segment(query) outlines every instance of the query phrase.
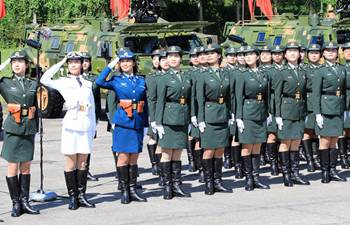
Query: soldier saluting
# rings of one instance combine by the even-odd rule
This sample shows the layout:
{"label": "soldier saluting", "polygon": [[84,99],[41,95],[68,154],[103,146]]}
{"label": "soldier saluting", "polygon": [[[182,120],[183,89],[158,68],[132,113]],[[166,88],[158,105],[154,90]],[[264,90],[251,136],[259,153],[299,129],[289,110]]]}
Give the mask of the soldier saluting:
{"label": "soldier saluting", "polygon": [[[25,77],[29,62],[27,54],[23,51],[15,51],[12,55],[10,59],[13,75],[12,77],[2,77],[0,80],[0,92],[7,104],[7,108],[9,113],[4,123],[4,143],[2,148],[1,157],[5,159],[8,163],[7,175],[6,179],[13,205],[11,217],[19,217],[22,213],[33,214],[39,214],[39,211],[35,209],[29,204],[30,174],[31,161],[33,160],[34,148],[34,137],[38,129],[38,125],[36,107],[36,82]],[[19,169],[19,178],[18,176]]]}

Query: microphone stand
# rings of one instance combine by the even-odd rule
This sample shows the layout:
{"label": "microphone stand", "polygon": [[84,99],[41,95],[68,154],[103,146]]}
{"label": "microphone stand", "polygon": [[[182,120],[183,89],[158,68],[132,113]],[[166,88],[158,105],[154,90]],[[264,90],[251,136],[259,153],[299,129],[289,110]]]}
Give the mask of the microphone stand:
{"label": "microphone stand", "polygon": [[[45,192],[43,186],[44,177],[43,166],[43,125],[41,108],[43,104],[42,94],[43,90],[43,86],[40,81],[41,76],[42,72],[39,65],[40,51],[41,50],[40,37],[42,33],[39,31],[37,32],[36,41],[33,43],[37,42],[35,46],[31,45],[28,46],[34,47],[37,51],[36,60],[37,58],[36,68],[37,90],[38,92],[39,90],[39,106],[40,110],[38,110],[39,128],[40,142],[39,140],[40,146],[40,188],[35,192],[30,194],[30,199],[37,202],[43,202],[52,201],[56,199],[58,195],[54,192]],[[28,42],[27,40],[27,44],[29,44]]]}

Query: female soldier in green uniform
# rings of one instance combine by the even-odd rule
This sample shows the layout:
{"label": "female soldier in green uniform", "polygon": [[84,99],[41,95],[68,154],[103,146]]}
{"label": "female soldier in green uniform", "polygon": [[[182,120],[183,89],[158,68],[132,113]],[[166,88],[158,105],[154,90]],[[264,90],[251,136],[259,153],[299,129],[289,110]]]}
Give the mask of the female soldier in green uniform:
{"label": "female soldier in green uniform", "polygon": [[191,82],[190,77],[185,75],[180,69],[182,53],[181,48],[177,46],[172,46],[167,49],[167,57],[170,69],[167,73],[160,78],[157,84],[157,96],[156,113],[155,117],[156,121],[156,125],[159,137],[159,144],[162,148],[161,168],[165,183],[163,191],[163,199],[172,199],[174,195],[182,197],[190,197],[190,194],[185,193],[180,186],[181,180],[181,156],[182,150],[186,148],[188,143],[188,130],[190,109],[191,87]]}
{"label": "female soldier in green uniform", "polygon": [[150,125],[151,125],[148,129],[147,135],[149,136],[149,140],[147,146],[149,156],[152,167],[152,174],[155,175],[159,175],[159,169],[157,163],[157,157],[156,152],[157,146],[157,138],[155,126],[155,110],[157,94],[156,82],[156,78],[159,71],[159,60],[160,50],[157,49],[152,52],[152,69],[150,73],[146,78],[147,90],[147,94],[149,114]]}
{"label": "female soldier in green uniform", "polygon": [[280,76],[280,70],[282,69],[284,61],[284,49],[281,45],[276,45],[271,48],[271,54],[273,63],[271,67],[267,72],[268,79],[269,83],[270,100],[269,109],[269,117],[267,123],[267,127],[268,135],[267,139],[266,148],[270,158],[271,164],[271,175],[276,176],[279,174],[278,163],[278,158],[277,135],[277,126],[275,118],[275,98],[276,76]]}
{"label": "female soldier in green uniform", "polygon": [[319,62],[321,57],[321,47],[317,44],[313,44],[308,47],[307,52],[308,64],[304,66],[306,73],[306,86],[307,96],[306,94],[307,100],[307,115],[305,121],[305,128],[303,140],[303,147],[305,151],[305,155],[307,160],[307,169],[310,173],[315,171],[315,163],[313,155],[312,146],[312,141],[316,138],[314,130],[315,128],[315,115],[313,112],[312,86],[312,82],[319,66]]}
{"label": "female soldier in green uniform", "polygon": [[17,217],[24,213],[31,214],[39,214],[39,211],[35,209],[29,204],[30,174],[31,161],[33,160],[34,148],[34,137],[38,129],[38,125],[36,109],[36,82],[25,77],[29,61],[25,51],[17,51],[12,54],[10,59],[13,73],[13,77],[2,77],[0,80],[0,92],[7,104],[9,114],[4,123],[4,142],[2,148],[1,157],[8,162],[7,176],[6,178],[9,191],[13,206],[11,213],[11,217]]}
{"label": "female soldier in green uniform", "polygon": [[338,147],[340,155],[341,166],[344,170],[349,168],[348,155],[348,146],[347,148],[349,138],[350,136],[350,116],[349,112],[350,108],[350,42],[346,42],[342,48],[343,50],[344,58],[346,61],[344,66],[346,71],[346,106],[345,119],[344,124],[345,136],[343,136],[339,137],[338,142]]}
{"label": "female soldier in green uniform", "polygon": [[304,128],[304,120],[306,112],[305,107],[306,103],[305,100],[306,92],[305,71],[298,66],[298,61],[300,56],[298,43],[294,42],[290,42],[286,45],[285,52],[285,57],[288,62],[276,77],[275,97],[276,111],[276,121],[278,128],[278,137],[281,141],[279,149],[281,159],[284,182],[284,186],[293,186],[293,182],[295,184],[309,185],[310,183],[302,179],[299,174],[299,151],[298,147],[303,136]]}
{"label": "female soldier in green uniform", "polygon": [[343,129],[344,125],[343,118],[343,114],[346,106],[345,103],[345,99],[346,73],[345,68],[337,63],[338,51],[338,45],[332,42],[330,42],[325,44],[323,51],[323,55],[325,62],[323,66],[319,68],[313,82],[314,105],[313,106],[314,112],[316,116],[316,129],[315,127],[316,134],[320,136],[319,149],[322,174],[321,183],[329,183],[331,180],[336,181],[346,181],[346,179],[338,175],[336,168],[338,152],[336,146],[338,137],[343,135]]}
{"label": "female soldier in green uniform", "polygon": [[202,160],[205,179],[205,194],[212,195],[214,191],[231,192],[233,191],[225,187],[222,182],[222,172],[224,148],[228,145],[229,131],[228,124],[231,113],[231,105],[230,84],[229,77],[226,76],[223,70],[219,68],[221,57],[221,49],[216,43],[211,45],[208,45],[206,50],[208,58],[208,63],[210,67],[206,72],[202,74],[197,81],[196,88],[196,93],[198,105],[198,125],[201,137],[201,147],[204,148],[203,160]]}
{"label": "female soldier in green uniform", "polygon": [[[92,87],[93,89],[93,93],[95,104],[96,123],[100,119],[101,115],[101,103],[100,88],[96,85],[95,81],[97,77],[98,76],[94,74],[90,71],[92,71],[92,67],[91,56],[90,54],[86,52],[82,52],[83,62],[83,77],[87,80],[91,81],[93,85]],[[90,173],[90,164],[91,154],[89,154],[87,160],[86,165],[86,169],[88,172],[87,176],[88,180],[94,181],[98,181],[98,178],[94,176]],[[96,134],[95,137],[96,139]]]}
{"label": "female soldier in green uniform", "polygon": [[258,67],[257,63],[259,58],[257,49],[255,49],[250,46],[245,46],[245,61],[247,65],[247,68],[240,77],[237,78],[236,87],[236,121],[239,133],[238,134],[240,143],[242,144],[242,155],[246,178],[246,184],[245,188],[247,191],[251,191],[255,188],[269,189],[269,186],[262,184],[259,178],[260,157],[261,143],[266,142],[267,133],[266,120],[268,113],[268,81],[266,76]]}

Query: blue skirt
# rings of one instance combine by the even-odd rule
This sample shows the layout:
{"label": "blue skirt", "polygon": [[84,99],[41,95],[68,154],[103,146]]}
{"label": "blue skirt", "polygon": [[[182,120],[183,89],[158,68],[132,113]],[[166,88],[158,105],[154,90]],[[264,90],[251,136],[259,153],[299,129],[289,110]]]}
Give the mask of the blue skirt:
{"label": "blue skirt", "polygon": [[143,128],[138,130],[134,129],[127,128],[121,127],[116,125],[114,130],[113,131],[113,143],[112,150],[113,152],[122,153],[138,153],[142,152],[143,144],[144,130]]}

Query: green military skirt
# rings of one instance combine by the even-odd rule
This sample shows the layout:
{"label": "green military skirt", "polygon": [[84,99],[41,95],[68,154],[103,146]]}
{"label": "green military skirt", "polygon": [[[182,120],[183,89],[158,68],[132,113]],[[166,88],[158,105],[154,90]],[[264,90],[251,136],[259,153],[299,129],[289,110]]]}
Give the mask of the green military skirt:
{"label": "green military skirt", "polygon": [[274,116],[272,117],[272,121],[267,127],[267,132],[270,133],[277,133],[277,126],[276,121]]}
{"label": "green military skirt", "polygon": [[335,137],[342,136],[344,127],[343,116],[338,116],[322,115],[323,119],[323,127],[321,130],[317,125],[316,123],[315,127],[315,131],[317,135],[328,137]]}
{"label": "green military skirt", "polygon": [[316,118],[314,113],[310,112],[307,115],[306,119],[305,120],[305,129],[309,129],[314,130],[315,128],[316,122]]}
{"label": "green military skirt", "polygon": [[346,129],[350,128],[350,118],[346,118],[345,122],[344,123],[344,128]]}
{"label": "green military skirt", "polygon": [[149,126],[147,130],[147,136],[150,136],[148,137],[156,141],[158,140],[158,136],[157,133],[153,133],[151,126]]}
{"label": "green military skirt", "polygon": [[305,122],[304,120],[300,120],[296,121],[288,120],[283,119],[283,125],[282,130],[277,129],[279,130],[277,132],[279,140],[280,139],[302,139],[303,137],[304,132]]}
{"label": "green military skirt", "polygon": [[163,148],[176,149],[186,149],[188,145],[188,126],[175,126],[163,125],[165,134],[163,136],[161,140],[160,137],[157,144]]}
{"label": "green military skirt", "polygon": [[267,136],[267,128],[266,121],[257,121],[247,120],[243,120],[244,124],[244,129],[242,133],[238,132],[239,140],[240,143],[245,144],[255,144],[262,143],[266,142]]}
{"label": "green military skirt", "polygon": [[33,160],[34,148],[34,139],[35,135],[20,135],[9,133],[5,131],[4,134],[4,138],[1,156],[3,158],[7,161],[13,163],[24,162]]}
{"label": "green military skirt", "polygon": [[229,128],[227,123],[214,124],[206,123],[206,127],[203,133],[200,133],[201,143],[201,147],[205,149],[210,149],[223,148],[227,146],[229,146]]}
{"label": "green military skirt", "polygon": [[229,127],[230,135],[235,136],[236,136],[237,132],[237,126],[235,121],[232,125],[229,125]]}
{"label": "green military skirt", "polygon": [[200,137],[200,132],[198,126],[197,128],[192,125],[194,124],[190,124],[190,129],[189,136],[191,136],[191,137],[199,139]]}

